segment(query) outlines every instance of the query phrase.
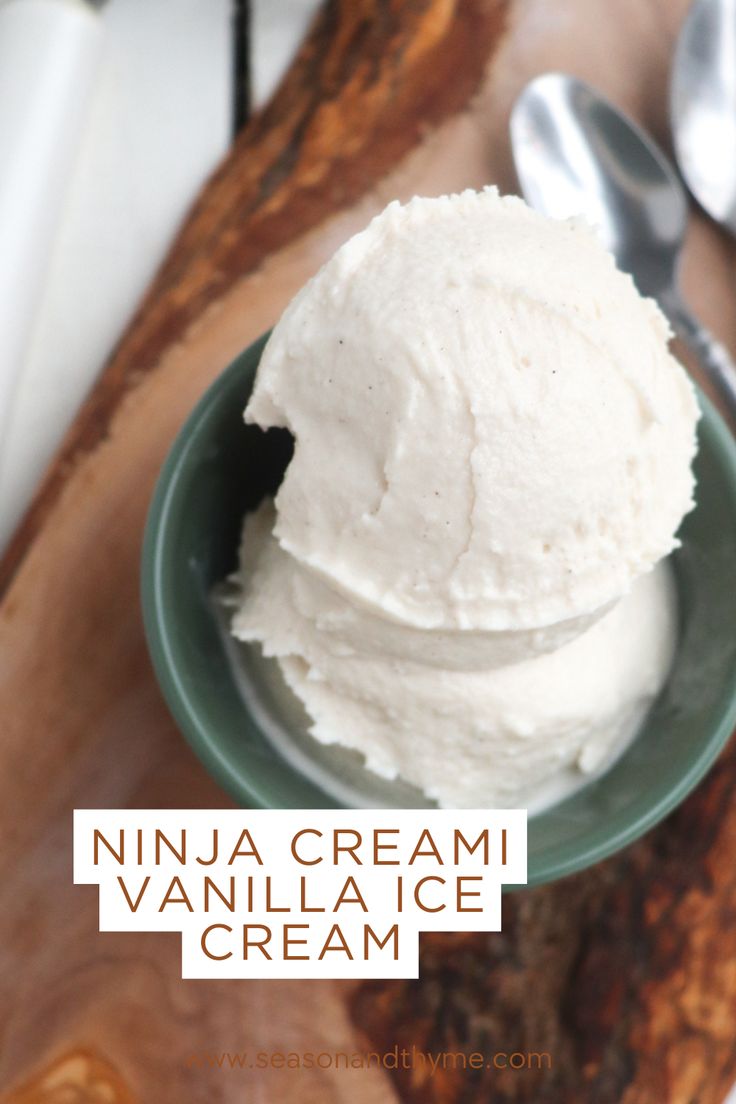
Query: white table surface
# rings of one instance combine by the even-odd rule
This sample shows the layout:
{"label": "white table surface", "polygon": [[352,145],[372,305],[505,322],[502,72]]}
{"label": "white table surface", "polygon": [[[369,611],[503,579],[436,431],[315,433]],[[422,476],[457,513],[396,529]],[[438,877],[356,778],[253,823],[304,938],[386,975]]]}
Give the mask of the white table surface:
{"label": "white table surface", "polygon": [[[64,201],[39,307],[0,446],[0,549],[10,536],[75,413],[99,373],[135,309],[193,199],[231,143],[233,72],[232,10],[230,0],[110,0],[102,10],[104,36],[103,55]],[[320,0],[254,0],[252,7],[252,85],[255,102],[262,103],[274,89]]]}
{"label": "white table surface", "polygon": [[69,182],[39,310],[18,387],[11,403],[9,428],[0,453],[0,543],[7,539],[80,403],[99,372],[163,256],[175,230],[204,179],[225,152],[230,140],[232,59],[228,0],[111,0],[102,13],[104,24],[103,53],[81,142]]}

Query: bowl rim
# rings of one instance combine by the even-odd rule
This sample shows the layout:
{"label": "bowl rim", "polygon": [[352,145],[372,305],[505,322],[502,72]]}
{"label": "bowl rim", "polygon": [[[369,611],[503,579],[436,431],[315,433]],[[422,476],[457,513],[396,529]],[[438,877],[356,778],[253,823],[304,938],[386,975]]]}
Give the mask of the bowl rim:
{"label": "bowl rim", "polygon": [[[195,448],[209,418],[219,409],[220,396],[255,357],[256,366],[269,335],[267,332],[241,352],[210,384],[180,428],[160,470],[147,515],[141,553],[141,600],[145,635],[155,675],[169,709],[185,739],[210,774],[240,806],[259,808],[271,807],[248,776],[243,774],[222,750],[216,737],[204,724],[172,656],[162,584],[166,536],[180,478],[190,451]],[[717,724],[701,742],[686,771],[653,802],[617,830],[601,832],[589,843],[563,858],[551,858],[538,873],[529,865],[527,882],[517,888],[532,887],[555,881],[598,863],[626,847],[655,826],[690,794],[708,771],[736,728],[736,696],[733,692]],[[702,419],[723,462],[724,475],[736,499],[736,441],[712,402],[695,383]]]}

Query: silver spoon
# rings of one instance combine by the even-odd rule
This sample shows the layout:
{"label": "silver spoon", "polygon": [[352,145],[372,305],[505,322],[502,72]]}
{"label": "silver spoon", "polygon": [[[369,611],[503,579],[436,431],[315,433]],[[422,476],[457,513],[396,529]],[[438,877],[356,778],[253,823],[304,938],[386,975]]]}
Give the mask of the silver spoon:
{"label": "silver spoon", "polygon": [[565,74],[550,73],[533,80],[522,92],[513,108],[510,126],[514,160],[524,196],[533,207],[555,218],[583,215],[596,226],[605,245],[612,251],[620,268],[632,275],[641,293],[656,299],[675,330],[690,344],[732,419],[736,419],[736,367],[728,353],[692,314],[681,295],[678,284],[679,259],[687,225],[688,209],[686,195],[672,165],[650,137],[587,84]]}
{"label": "silver spoon", "polygon": [[672,72],[670,108],[675,149],[679,166],[690,190],[708,214],[736,235],[736,0],[695,0],[689,11],[678,40]]}

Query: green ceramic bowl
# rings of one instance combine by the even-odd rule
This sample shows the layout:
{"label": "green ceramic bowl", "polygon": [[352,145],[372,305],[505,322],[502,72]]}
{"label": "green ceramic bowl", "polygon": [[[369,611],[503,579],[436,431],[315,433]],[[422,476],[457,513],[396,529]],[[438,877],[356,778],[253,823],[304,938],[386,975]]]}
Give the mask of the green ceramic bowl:
{"label": "green ceramic bowl", "polygon": [[[209,389],[181,431],[162,470],[148,517],[142,564],[143,608],[151,656],[163,691],[180,728],[206,767],[241,805],[263,807],[334,807],[342,803],[278,752],[243,697],[214,612],[211,589],[234,569],[242,517],[263,495],[277,487],[291,452],[286,435],[244,426],[242,417],[265,337],[246,350]],[[674,670],[642,733],[609,771],[570,798],[529,820],[529,884],[538,884],[581,869],[630,843],[670,812],[703,777],[736,724],[736,445],[711,405],[703,397],[697,462],[697,506],[682,525],[682,546],[674,558],[680,598],[682,629]]]}

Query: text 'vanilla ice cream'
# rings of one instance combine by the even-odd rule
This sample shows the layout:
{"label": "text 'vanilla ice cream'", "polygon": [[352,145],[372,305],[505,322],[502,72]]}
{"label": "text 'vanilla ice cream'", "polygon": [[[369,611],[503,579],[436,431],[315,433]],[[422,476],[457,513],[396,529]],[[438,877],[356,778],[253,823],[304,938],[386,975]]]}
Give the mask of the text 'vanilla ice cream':
{"label": "text 'vanilla ice cream'", "polygon": [[278,659],[286,680],[308,709],[316,738],[362,750],[369,767],[389,777],[400,775],[443,804],[522,804],[563,769],[595,770],[630,733],[666,677],[675,638],[673,596],[664,571],[646,574],[676,546],[675,532],[692,503],[697,408],[692,385],[667,349],[668,326],[653,302],[642,298],[584,224],[544,219],[518,200],[486,191],[392,205],[340,249],[288,306],[264,351],[245,419],[291,430],[296,447],[271,513],[266,505],[244,528],[241,604],[232,631]]}

